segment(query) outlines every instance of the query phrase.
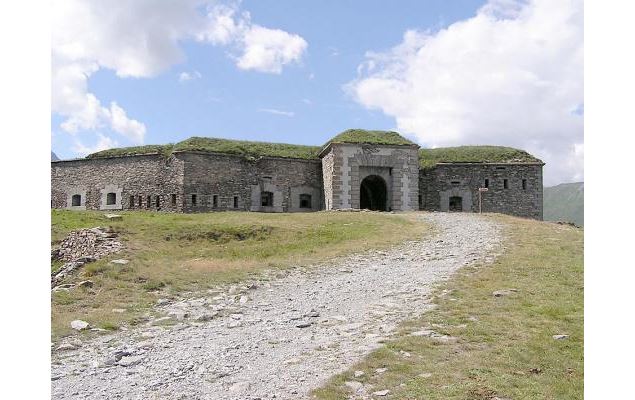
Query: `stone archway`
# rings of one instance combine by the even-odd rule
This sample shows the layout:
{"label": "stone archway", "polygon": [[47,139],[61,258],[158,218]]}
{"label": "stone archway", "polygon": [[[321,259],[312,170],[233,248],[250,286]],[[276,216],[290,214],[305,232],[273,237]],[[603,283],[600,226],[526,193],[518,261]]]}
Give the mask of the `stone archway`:
{"label": "stone archway", "polygon": [[387,186],[385,180],[381,177],[377,175],[370,175],[363,179],[360,186],[360,209],[367,209],[381,211],[387,211]]}

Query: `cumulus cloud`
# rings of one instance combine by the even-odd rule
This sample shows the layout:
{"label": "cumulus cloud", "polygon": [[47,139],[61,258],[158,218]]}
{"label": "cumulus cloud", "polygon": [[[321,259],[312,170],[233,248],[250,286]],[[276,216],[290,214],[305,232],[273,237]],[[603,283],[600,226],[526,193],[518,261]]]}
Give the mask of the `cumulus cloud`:
{"label": "cumulus cloud", "polygon": [[346,90],[361,104],[370,109],[377,109],[394,118],[398,129],[417,138],[421,144],[431,147],[468,144],[497,144],[523,148],[542,158],[547,164],[545,171],[545,185],[583,179],[583,6],[581,0],[564,0],[556,2],[545,0],[518,1],[512,0],[491,0],[470,19],[457,22],[437,32],[408,30],[404,35],[402,43],[385,52],[369,52],[358,70],[358,78],[346,86]]}
{"label": "cumulus cloud", "polygon": [[97,133],[98,140],[96,144],[92,146],[87,146],[83,144],[76,138],[73,147],[73,151],[79,155],[84,156],[96,152],[116,147],[118,146],[118,142],[109,137],[105,136],[101,133]]}
{"label": "cumulus cloud", "polygon": [[[270,29],[252,23],[248,12],[239,12],[240,1],[225,3],[214,0],[189,0],[169,1],[143,0],[114,0],[106,2],[98,0],[53,0],[52,8],[52,112],[66,118],[60,128],[71,134],[108,128],[134,143],[143,143],[147,127],[141,122],[129,117],[124,109],[115,102],[105,105],[88,89],[89,78],[100,69],[111,69],[120,78],[152,78],[185,59],[179,43],[189,40],[229,47],[231,56],[238,68],[270,73],[280,73],[285,65],[300,61],[307,47],[306,41],[299,36],[277,29]],[[200,77],[200,72],[183,72],[178,78],[182,82]]]}
{"label": "cumulus cloud", "polygon": [[247,70],[253,69],[259,71],[280,74],[283,65],[294,62],[298,62],[305,51],[307,47],[307,42],[300,36],[276,29],[270,29],[257,26],[252,26],[244,35],[242,39],[243,47],[243,54],[237,59],[237,66],[242,69]]}

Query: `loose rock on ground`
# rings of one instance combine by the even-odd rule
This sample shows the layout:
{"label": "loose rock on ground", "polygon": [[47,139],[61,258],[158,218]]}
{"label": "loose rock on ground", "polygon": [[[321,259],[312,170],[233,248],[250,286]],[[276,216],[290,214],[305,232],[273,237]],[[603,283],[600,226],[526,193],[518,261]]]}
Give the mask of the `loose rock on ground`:
{"label": "loose rock on ground", "polygon": [[[186,399],[294,399],[307,397],[309,392],[322,384],[332,375],[347,369],[393,335],[400,322],[414,317],[430,308],[429,295],[434,283],[447,278],[460,267],[476,262],[490,262],[496,257],[500,242],[500,227],[490,218],[464,213],[424,213],[420,218],[436,226],[438,234],[402,244],[391,249],[347,256],[330,265],[312,268],[298,268],[277,279],[211,291],[207,296],[162,302],[158,308],[177,317],[173,326],[157,326],[156,319],[141,327],[96,338],[76,349],[53,352],[52,391],[54,399]],[[351,396],[367,398],[390,395],[384,388],[368,388],[352,383],[349,387]],[[210,320],[195,318],[204,311],[213,316]]]}

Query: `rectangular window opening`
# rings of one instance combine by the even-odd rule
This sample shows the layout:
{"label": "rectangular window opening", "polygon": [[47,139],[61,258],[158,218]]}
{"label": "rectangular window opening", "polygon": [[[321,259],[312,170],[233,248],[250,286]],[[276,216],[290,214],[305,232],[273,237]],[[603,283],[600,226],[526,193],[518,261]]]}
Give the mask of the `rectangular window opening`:
{"label": "rectangular window opening", "polygon": [[172,206],[176,206],[177,198],[176,194],[171,194],[171,204]]}
{"label": "rectangular window opening", "polygon": [[108,193],[107,192],[106,201],[106,205],[115,205],[116,203],[116,193],[112,192]]}
{"label": "rectangular window opening", "polygon": [[218,197],[220,196],[216,195],[213,195],[212,198],[212,204],[213,208],[218,208]]}
{"label": "rectangular window opening", "polygon": [[135,200],[133,195],[131,195],[130,198],[129,207],[132,208],[134,207]]}
{"label": "rectangular window opening", "polygon": [[460,185],[460,181],[451,181],[451,184],[455,186]]}
{"label": "rectangular window opening", "polygon": [[261,206],[265,207],[269,207],[273,206],[273,193],[271,192],[263,191],[265,192],[261,192]]}
{"label": "rectangular window opening", "polygon": [[525,190],[527,189],[527,181],[526,179],[522,179],[522,189]]}
{"label": "rectangular window opening", "polygon": [[161,196],[157,195],[155,201],[156,199],[156,204],[155,202],[156,208],[160,208],[160,197]]}
{"label": "rectangular window opening", "polygon": [[485,179],[484,182],[484,188],[489,188],[489,179]]}
{"label": "rectangular window opening", "polygon": [[503,187],[504,189],[508,189],[508,179],[504,179],[503,182]]}
{"label": "rectangular window opening", "polygon": [[310,209],[311,207],[311,195],[309,194],[300,194],[300,208],[306,208]]}
{"label": "rectangular window opening", "polygon": [[142,196],[140,195],[138,195],[138,207],[140,207],[141,209],[142,205]]}
{"label": "rectangular window opening", "polygon": [[72,196],[72,206],[80,206],[81,204],[81,195],[77,194],[76,194]]}
{"label": "rectangular window opening", "polygon": [[238,208],[238,196],[234,196],[233,199],[233,208]]}
{"label": "rectangular window opening", "polygon": [[191,197],[191,201],[192,205],[197,205],[197,196],[196,194],[192,194]]}
{"label": "rectangular window opening", "polygon": [[146,208],[150,208],[151,204],[151,197],[149,194],[146,199]]}

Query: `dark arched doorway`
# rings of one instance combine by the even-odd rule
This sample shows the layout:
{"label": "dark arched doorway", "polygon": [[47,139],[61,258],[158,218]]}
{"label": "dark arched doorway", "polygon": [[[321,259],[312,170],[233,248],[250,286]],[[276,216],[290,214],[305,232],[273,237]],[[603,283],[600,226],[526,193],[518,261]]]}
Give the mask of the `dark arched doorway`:
{"label": "dark arched doorway", "polygon": [[384,179],[376,175],[370,175],[362,180],[360,187],[360,208],[374,210],[383,211],[387,211],[387,187]]}

